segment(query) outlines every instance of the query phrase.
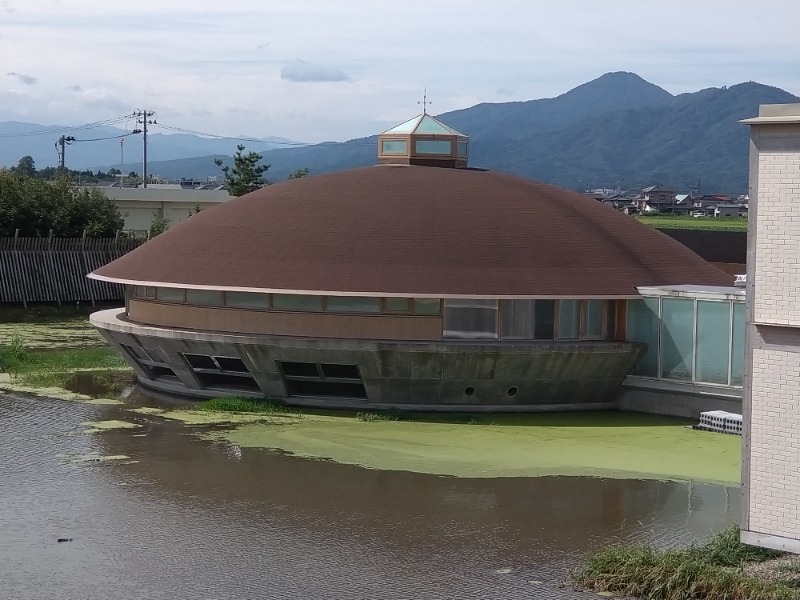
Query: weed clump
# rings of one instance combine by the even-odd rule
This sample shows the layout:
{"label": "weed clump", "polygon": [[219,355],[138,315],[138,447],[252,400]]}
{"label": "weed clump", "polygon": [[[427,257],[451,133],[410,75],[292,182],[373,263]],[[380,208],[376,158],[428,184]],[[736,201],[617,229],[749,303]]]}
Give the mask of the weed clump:
{"label": "weed clump", "polygon": [[400,421],[400,415],[396,413],[384,411],[382,412],[356,412],[356,418],[361,421],[366,422],[396,421]]}
{"label": "weed clump", "polygon": [[764,581],[743,572],[747,563],[761,562],[777,557],[780,553],[742,544],[739,540],[739,527],[733,526],[714,536],[708,543],[684,549],[658,551],[648,547],[614,548],[602,551],[590,557],[585,564],[573,577],[574,583],[580,587],[648,600],[800,600],[800,589],[785,582]]}
{"label": "weed clump", "polygon": [[6,344],[0,345],[0,371],[8,373],[23,384],[40,387],[63,386],[78,371],[95,370],[122,369],[127,367],[125,361],[112,348],[80,348],[34,351],[30,350],[19,337],[15,336]]}
{"label": "weed clump", "polygon": [[219,397],[204,401],[197,407],[201,410],[213,412],[226,412],[249,413],[280,415],[299,415],[299,411],[288,407],[284,404],[270,399],[263,399],[240,397]]}

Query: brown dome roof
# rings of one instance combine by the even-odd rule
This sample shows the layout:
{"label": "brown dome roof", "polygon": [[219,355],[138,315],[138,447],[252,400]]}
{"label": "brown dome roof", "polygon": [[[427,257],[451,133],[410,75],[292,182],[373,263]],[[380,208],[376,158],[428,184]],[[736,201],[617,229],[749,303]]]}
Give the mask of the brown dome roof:
{"label": "brown dome roof", "polygon": [[730,277],[669,237],[594,200],[569,191],[506,174],[474,170],[389,165],[362,168],[279,183],[201,212],[92,274],[100,278],[122,282],[284,291],[446,296],[600,297],[637,295],[635,287],[677,284],[730,285]]}

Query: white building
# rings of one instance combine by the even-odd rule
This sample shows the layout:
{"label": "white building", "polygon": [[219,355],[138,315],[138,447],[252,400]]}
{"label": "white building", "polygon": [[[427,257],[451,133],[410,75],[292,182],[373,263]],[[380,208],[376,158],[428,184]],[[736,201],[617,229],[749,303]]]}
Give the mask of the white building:
{"label": "white building", "polygon": [[116,203],[125,221],[124,231],[132,231],[142,234],[147,232],[155,219],[166,219],[171,227],[184,220],[199,209],[204,210],[233,198],[226,190],[183,189],[178,185],[165,185],[151,184],[146,188],[131,188],[105,187],[99,188],[109,199]]}
{"label": "white building", "polygon": [[761,105],[758,117],[742,121],[750,126],[750,189],[747,279],[746,371],[743,397],[744,427],[742,507],[742,540],[747,543],[800,553],[800,293],[800,127],[800,104]]}

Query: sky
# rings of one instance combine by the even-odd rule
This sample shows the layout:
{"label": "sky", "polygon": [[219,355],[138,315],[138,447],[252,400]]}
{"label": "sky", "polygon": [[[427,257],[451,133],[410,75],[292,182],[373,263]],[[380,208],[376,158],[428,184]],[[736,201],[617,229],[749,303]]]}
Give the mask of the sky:
{"label": "sky", "polygon": [[[55,125],[75,125],[119,118],[137,109],[154,111],[159,124],[222,135],[254,137],[277,136],[305,142],[338,141],[374,134],[418,114],[425,87],[434,114],[487,102],[519,101],[556,96],[610,71],[631,71],[674,94],[750,81],[776,86],[800,96],[800,0],[557,0],[391,0],[139,0],[132,2],[101,0],[0,0],[0,119]],[[117,124],[132,129],[130,120]]]}

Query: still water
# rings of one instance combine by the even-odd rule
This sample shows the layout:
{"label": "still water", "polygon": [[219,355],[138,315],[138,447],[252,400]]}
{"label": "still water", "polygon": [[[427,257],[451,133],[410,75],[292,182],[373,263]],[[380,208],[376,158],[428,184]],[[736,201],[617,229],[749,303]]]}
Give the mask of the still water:
{"label": "still water", "polygon": [[[463,479],[399,472],[384,472],[198,440],[187,427],[157,419],[136,417],[143,428],[86,434],[80,422],[133,417],[119,408],[0,394],[0,598],[82,600],[117,598],[145,599],[356,598],[584,598],[588,595],[558,588],[559,582],[585,553],[616,543],[682,544],[700,539],[738,519],[739,489],[699,484],[581,478]],[[131,461],[81,461],[91,454],[129,456]]]}

